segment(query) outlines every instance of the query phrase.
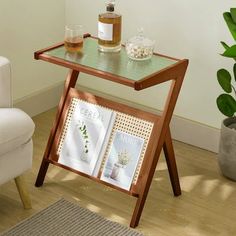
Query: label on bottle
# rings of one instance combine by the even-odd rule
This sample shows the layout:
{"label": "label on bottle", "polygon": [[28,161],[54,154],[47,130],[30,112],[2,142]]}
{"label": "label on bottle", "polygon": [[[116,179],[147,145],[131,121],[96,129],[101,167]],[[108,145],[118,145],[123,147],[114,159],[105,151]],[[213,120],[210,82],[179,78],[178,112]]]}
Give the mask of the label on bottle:
{"label": "label on bottle", "polygon": [[98,22],[98,38],[102,40],[111,41],[113,40],[113,24],[108,24],[100,22]]}

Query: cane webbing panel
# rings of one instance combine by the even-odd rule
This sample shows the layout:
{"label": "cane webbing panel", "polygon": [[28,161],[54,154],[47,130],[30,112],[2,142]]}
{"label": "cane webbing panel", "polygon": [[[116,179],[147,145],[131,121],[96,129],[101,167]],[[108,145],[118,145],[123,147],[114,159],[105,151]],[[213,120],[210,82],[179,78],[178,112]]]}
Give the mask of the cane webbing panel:
{"label": "cane webbing panel", "polygon": [[[153,123],[121,112],[117,112],[116,110],[112,110],[115,112],[116,116],[115,120],[109,140],[107,145],[105,153],[100,169],[102,170],[107,157],[108,157],[109,153],[112,143],[114,134],[116,130],[119,130],[124,132],[144,139],[144,144],[142,150],[136,170],[132,183],[136,183],[139,172],[142,164],[147,147],[150,137],[152,130],[154,124]],[[70,105],[66,119],[60,139],[57,151],[57,154],[60,154],[63,144],[64,138],[65,138],[68,127],[69,127],[71,118],[77,104],[80,99],[76,98],[73,98]],[[101,106],[102,108],[108,109],[107,107]],[[95,106],[100,106],[100,105],[95,104],[97,105]]]}

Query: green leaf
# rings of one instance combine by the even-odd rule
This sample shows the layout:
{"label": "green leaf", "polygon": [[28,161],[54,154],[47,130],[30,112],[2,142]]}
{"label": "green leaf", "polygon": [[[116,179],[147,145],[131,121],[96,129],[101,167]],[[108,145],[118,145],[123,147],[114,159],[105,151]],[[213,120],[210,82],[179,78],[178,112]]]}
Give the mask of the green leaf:
{"label": "green leaf", "polygon": [[233,22],[236,24],[236,8],[231,8],[230,11]]}
{"label": "green leaf", "polygon": [[221,69],[217,71],[217,78],[220,85],[225,92],[230,93],[232,92],[231,81],[231,76],[229,72],[225,69]]}
{"label": "green leaf", "polygon": [[222,54],[221,55],[226,57],[235,58],[236,58],[236,45],[234,45],[226,49],[226,51]]}
{"label": "green leaf", "polygon": [[221,43],[223,47],[227,50],[227,49],[231,47],[229,46],[224,42],[222,41],[219,43]]}
{"label": "green leaf", "polygon": [[236,26],[235,22],[234,22],[230,12],[226,12],[222,14],[224,15],[223,16],[225,20],[225,22],[226,22],[229,29],[235,41],[236,39]]}
{"label": "green leaf", "polygon": [[232,117],[235,114],[236,110],[236,102],[235,100],[231,95],[227,94],[221,94],[217,99],[217,104],[218,108],[224,115],[228,117]]}
{"label": "green leaf", "polygon": [[236,63],[235,63],[233,68],[234,76],[235,82],[236,80]]}

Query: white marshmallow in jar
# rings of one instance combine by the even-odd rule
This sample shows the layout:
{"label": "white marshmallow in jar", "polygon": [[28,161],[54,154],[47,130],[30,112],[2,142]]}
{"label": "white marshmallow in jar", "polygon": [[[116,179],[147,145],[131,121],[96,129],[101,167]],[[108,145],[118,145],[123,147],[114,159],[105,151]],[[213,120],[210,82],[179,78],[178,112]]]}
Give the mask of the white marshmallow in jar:
{"label": "white marshmallow in jar", "polygon": [[152,58],[155,42],[155,41],[149,39],[144,36],[143,32],[143,28],[142,28],[138,30],[138,35],[134,37],[133,37],[126,42],[126,52],[129,58],[133,60],[146,60],[151,59],[151,56]]}

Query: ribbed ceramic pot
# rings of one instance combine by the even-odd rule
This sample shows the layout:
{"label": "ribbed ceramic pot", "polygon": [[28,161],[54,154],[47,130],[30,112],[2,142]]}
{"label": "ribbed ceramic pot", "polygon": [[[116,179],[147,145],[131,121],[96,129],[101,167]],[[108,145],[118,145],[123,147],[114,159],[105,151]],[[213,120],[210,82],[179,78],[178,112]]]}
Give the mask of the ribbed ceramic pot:
{"label": "ribbed ceramic pot", "polygon": [[224,120],[223,121],[221,127],[221,133],[219,150],[218,159],[219,165],[223,175],[232,180],[236,181],[236,117],[231,117]]}

